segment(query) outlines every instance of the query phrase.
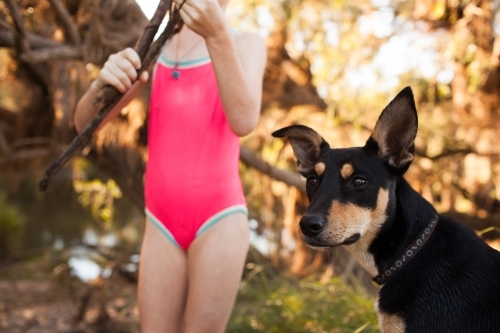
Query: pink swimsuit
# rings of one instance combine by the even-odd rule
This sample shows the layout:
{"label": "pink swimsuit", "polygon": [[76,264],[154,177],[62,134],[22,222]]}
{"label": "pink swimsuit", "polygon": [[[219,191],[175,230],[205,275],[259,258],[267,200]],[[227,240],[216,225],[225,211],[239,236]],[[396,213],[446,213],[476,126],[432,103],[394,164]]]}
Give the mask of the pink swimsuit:
{"label": "pink swimsuit", "polygon": [[148,136],[149,157],[146,170],[145,185],[146,215],[173,243],[186,250],[196,237],[227,215],[239,212],[247,213],[246,203],[239,174],[239,137],[233,133],[225,117],[216,82],[215,74],[209,58],[191,62],[184,62],[179,65],[180,79],[172,79],[173,65],[162,55],[159,59],[154,72],[150,105]]}

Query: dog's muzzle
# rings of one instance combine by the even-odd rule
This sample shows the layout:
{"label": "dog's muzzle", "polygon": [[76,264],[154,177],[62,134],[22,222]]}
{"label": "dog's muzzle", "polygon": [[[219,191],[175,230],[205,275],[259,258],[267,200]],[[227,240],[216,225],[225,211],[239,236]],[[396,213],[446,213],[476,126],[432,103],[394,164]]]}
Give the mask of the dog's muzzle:
{"label": "dog's muzzle", "polygon": [[326,220],[324,217],[317,215],[303,215],[299,223],[300,228],[302,232],[305,236],[314,237],[318,235],[323,231],[326,226]]}
{"label": "dog's muzzle", "polygon": [[312,214],[310,215],[303,215],[299,223],[299,226],[304,236],[303,240],[311,247],[316,248],[328,248],[335,247],[341,245],[350,245],[358,241],[361,235],[358,233],[356,233],[347,238],[342,241],[332,243],[331,241],[322,240],[321,237],[318,237],[325,228],[327,224],[326,218],[320,215]]}

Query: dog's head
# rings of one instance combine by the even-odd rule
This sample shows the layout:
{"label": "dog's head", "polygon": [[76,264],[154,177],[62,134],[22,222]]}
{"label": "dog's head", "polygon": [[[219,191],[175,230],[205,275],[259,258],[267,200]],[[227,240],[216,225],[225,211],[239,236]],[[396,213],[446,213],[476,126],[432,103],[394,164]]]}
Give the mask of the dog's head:
{"label": "dog's head", "polygon": [[366,250],[390,216],[394,213],[396,205],[395,194],[396,182],[407,170],[414,158],[415,152],[414,141],[417,130],[417,113],[411,88],[407,87],[396,96],[383,111],[376,124],[373,132],[364,147],[337,149],[330,149],[329,145],[317,132],[306,126],[296,125],[280,129],[272,134],[276,137],[288,137],[294,150],[299,171],[306,179],[307,194],[310,204],[300,221],[300,229],[304,240],[311,248],[322,249],[343,245],[355,244]]}

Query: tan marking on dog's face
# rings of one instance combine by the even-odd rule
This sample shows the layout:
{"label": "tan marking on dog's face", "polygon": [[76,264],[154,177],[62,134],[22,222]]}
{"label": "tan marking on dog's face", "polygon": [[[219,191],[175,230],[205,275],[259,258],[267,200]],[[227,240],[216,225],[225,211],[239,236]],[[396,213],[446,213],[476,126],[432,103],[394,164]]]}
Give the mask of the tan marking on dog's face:
{"label": "tan marking on dog's face", "polygon": [[318,162],[320,163],[316,164],[314,168],[317,174],[320,176],[323,174],[326,168],[326,165],[322,162]]}
{"label": "tan marking on dog's face", "polygon": [[384,312],[380,310],[378,304],[378,299],[375,304],[375,308],[377,312],[380,329],[382,333],[405,333],[406,327],[404,320],[400,317],[396,315],[391,315]]}
{"label": "tan marking on dog's face", "polygon": [[360,207],[352,203],[344,204],[336,200],[332,204],[327,216],[327,225],[325,229],[322,233],[324,235],[322,241],[331,244],[341,244],[348,238],[357,233],[361,234],[359,240],[353,244],[344,246],[351,254],[355,256],[363,267],[374,277],[379,274],[373,256],[367,251],[370,245],[376,236],[381,226],[386,219],[386,210],[389,200],[389,191],[381,188],[378,194],[377,207],[373,210],[366,208]]}
{"label": "tan marking on dog's face", "polygon": [[345,179],[346,179],[354,173],[354,167],[349,163],[345,163],[347,164],[344,164],[341,170],[341,176]]}

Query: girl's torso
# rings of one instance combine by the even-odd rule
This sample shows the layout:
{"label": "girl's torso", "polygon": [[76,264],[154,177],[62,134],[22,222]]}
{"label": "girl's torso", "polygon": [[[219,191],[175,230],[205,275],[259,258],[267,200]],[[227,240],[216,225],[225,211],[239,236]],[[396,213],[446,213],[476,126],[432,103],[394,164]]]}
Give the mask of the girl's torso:
{"label": "girl's torso", "polygon": [[239,137],[234,134],[227,122],[219,95],[214,70],[209,58],[194,62],[181,63],[179,67],[180,78],[175,79],[171,76],[175,70],[173,64],[162,55],[156,64],[152,81],[148,133],[148,148],[149,154],[146,172],[145,187],[146,207],[156,215],[166,216],[164,214],[179,216],[180,212],[196,208],[202,218],[228,206],[245,202],[238,170],[239,162]]}

